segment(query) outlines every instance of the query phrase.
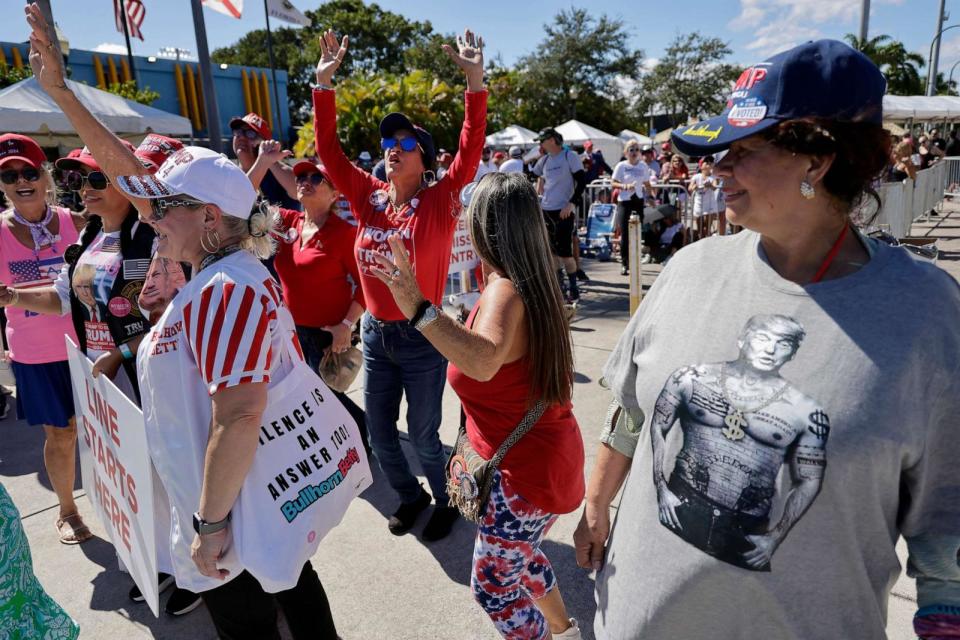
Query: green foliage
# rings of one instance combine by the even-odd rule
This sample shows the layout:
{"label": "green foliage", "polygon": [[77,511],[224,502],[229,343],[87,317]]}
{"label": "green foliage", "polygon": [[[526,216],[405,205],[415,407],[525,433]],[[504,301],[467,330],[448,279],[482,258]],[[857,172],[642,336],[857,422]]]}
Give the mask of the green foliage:
{"label": "green foliage", "polygon": [[[396,111],[403,112],[415,123],[432,133],[437,148],[456,149],[463,118],[463,104],[459,97],[460,90],[432,77],[428,72],[418,70],[406,75],[390,74],[369,74],[357,75],[346,79],[338,85],[337,98],[338,136],[348,156],[355,157],[364,149],[375,156],[379,153],[379,122],[388,113]],[[299,128],[294,150],[298,157],[308,157],[314,154],[314,132],[311,120]]]}
{"label": "green foliage", "polygon": [[630,124],[627,112],[627,98],[621,87],[622,80],[635,81],[638,77],[644,52],[629,47],[628,36],[622,21],[603,15],[595,19],[586,9],[572,8],[558,12],[550,24],[544,25],[545,36],[533,53],[520,59],[517,66],[516,93],[517,120],[532,129],[559,124],[577,113],[578,117],[601,129],[617,131]]}
{"label": "green foliage", "polygon": [[636,112],[639,120],[653,109],[669,115],[674,126],[683,123],[690,116],[702,117],[719,113],[722,109],[733,82],[742,71],[740,67],[722,61],[733,52],[726,43],[718,38],[702,36],[698,31],[683,35],[678,35],[667,48],[664,56],[652,70],[643,76],[637,92]]}
{"label": "green foliage", "polygon": [[123,82],[110,84],[105,91],[119,96],[125,99],[134,101],[147,106],[151,106],[154,101],[160,97],[160,93],[155,91],[151,90],[149,86],[140,89],[133,80]]}
{"label": "green foliage", "polygon": [[[879,35],[863,41],[853,34],[846,34],[844,38],[852,47],[862,52],[875,63],[887,79],[887,93],[894,95],[924,95],[926,91],[927,74],[921,74],[921,70],[926,66],[926,59],[919,53],[908,51],[903,43],[894,39],[888,35]],[[938,72],[936,94],[957,95],[957,83],[944,78],[944,74]]]}
{"label": "green foliage", "polygon": [[0,68],[0,88],[4,88],[32,76],[32,72],[30,68],[26,66],[18,69],[10,65],[2,65]]}

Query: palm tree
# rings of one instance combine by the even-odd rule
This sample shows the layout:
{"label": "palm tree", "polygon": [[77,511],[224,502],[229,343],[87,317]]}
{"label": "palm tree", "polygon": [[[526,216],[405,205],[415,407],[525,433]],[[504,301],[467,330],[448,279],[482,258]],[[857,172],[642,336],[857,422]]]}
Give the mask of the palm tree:
{"label": "palm tree", "polygon": [[918,95],[924,92],[924,81],[919,71],[926,65],[923,56],[917,53],[907,51],[902,42],[894,40],[889,35],[879,35],[864,41],[852,34],[847,34],[844,38],[852,47],[862,52],[873,61],[884,74],[888,84],[887,89],[888,93],[898,95]]}

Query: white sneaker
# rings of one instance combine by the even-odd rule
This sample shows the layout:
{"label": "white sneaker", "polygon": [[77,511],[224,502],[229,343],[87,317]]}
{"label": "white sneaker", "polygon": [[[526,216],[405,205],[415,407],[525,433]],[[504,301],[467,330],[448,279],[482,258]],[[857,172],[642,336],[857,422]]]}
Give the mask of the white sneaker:
{"label": "white sneaker", "polygon": [[559,634],[553,634],[552,637],[556,640],[581,640],[582,636],[576,619],[570,618],[569,621],[571,625],[567,630]]}

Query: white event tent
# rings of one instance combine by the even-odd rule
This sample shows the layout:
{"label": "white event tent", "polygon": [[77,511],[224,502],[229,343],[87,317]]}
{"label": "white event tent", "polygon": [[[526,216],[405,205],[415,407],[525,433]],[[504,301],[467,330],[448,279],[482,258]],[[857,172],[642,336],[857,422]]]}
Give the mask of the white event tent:
{"label": "white event tent", "polygon": [[[18,133],[31,136],[42,146],[78,147],[82,145],[72,125],[54,101],[39,85],[35,77],[31,77],[0,90],[0,127],[4,133]],[[191,123],[187,118],[129,100],[87,85],[68,80],[68,84],[79,99],[107,128],[123,138],[139,139],[151,132],[171,136],[188,137],[192,135]]]}
{"label": "white event tent", "polygon": [[946,120],[951,121],[960,120],[960,96],[907,96],[885,95],[883,99],[883,119],[889,121],[902,121],[906,120],[923,121],[929,121]]}
{"label": "white event tent", "polygon": [[650,137],[628,129],[623,129],[618,135],[619,138],[624,144],[630,140],[636,140],[642,145],[652,145],[653,141]]}
{"label": "white event tent", "polygon": [[501,130],[486,136],[486,144],[495,147],[506,149],[512,146],[519,146],[525,150],[537,146],[537,133],[519,125],[511,125]]}
{"label": "white event tent", "polygon": [[588,140],[592,141],[596,149],[600,150],[608,164],[612,166],[618,162],[622,155],[623,141],[618,137],[576,120],[570,120],[554,128],[564,137],[564,143],[573,146],[581,146]]}

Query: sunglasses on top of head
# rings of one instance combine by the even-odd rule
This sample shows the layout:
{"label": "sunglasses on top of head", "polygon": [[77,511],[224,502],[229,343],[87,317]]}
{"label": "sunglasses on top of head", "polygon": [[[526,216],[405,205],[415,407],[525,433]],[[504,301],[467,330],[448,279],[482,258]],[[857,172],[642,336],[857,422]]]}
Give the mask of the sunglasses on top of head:
{"label": "sunglasses on top of head", "polygon": [[12,185],[16,184],[21,176],[28,182],[35,182],[39,180],[40,176],[40,172],[38,169],[31,167],[25,167],[20,170],[11,169],[0,172],[0,180],[7,185]]}
{"label": "sunglasses on top of head", "polygon": [[60,188],[72,191],[80,191],[85,183],[89,184],[90,188],[96,190],[103,190],[110,184],[109,180],[103,172],[99,171],[91,171],[86,174],[77,170],[60,171],[55,177],[56,183]]}
{"label": "sunglasses on top of head", "polygon": [[315,173],[309,173],[296,176],[295,180],[297,184],[304,184],[308,182],[315,187],[320,185],[325,180],[321,173],[317,172]]}
{"label": "sunglasses on top of head", "polygon": [[406,152],[412,152],[418,147],[418,143],[416,139],[412,137],[407,137],[403,138],[381,138],[381,148],[384,150],[389,150],[394,148],[399,145],[402,150]]}
{"label": "sunglasses on top of head", "polygon": [[233,135],[236,137],[244,137],[250,140],[255,140],[260,138],[260,136],[257,132],[252,129],[243,127],[238,127],[233,130]]}

